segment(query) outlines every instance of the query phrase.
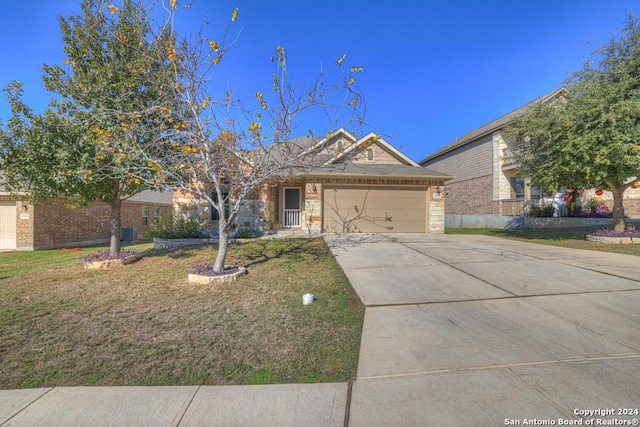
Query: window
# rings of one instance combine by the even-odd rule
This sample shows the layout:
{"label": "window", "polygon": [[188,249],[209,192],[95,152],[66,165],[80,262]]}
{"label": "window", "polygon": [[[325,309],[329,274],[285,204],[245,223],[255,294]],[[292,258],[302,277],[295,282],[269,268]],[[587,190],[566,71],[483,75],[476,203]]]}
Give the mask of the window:
{"label": "window", "polygon": [[515,178],[512,178],[512,187],[515,193],[515,198],[524,198],[524,186],[525,188],[524,178],[517,177],[513,177]]}
{"label": "window", "polygon": [[366,161],[370,161],[373,162],[375,154],[373,148],[368,148],[366,151]]}
{"label": "window", "polygon": [[160,218],[160,208],[158,207],[154,207],[153,210],[153,215],[154,221],[158,221]]}
{"label": "window", "polygon": [[142,225],[146,226],[147,225],[149,224],[148,217],[149,219],[149,208],[147,207],[143,207],[142,210]]}
{"label": "window", "polygon": [[539,203],[540,199],[543,197],[543,193],[542,188],[541,186],[534,183],[531,183],[531,200]]}
{"label": "window", "polygon": [[[224,208],[225,216],[228,220],[230,210],[229,195],[229,189],[222,189],[221,191],[223,199]],[[211,221],[220,221],[219,211],[212,206],[212,210]],[[212,192],[212,199],[216,205],[220,204],[217,193],[214,189]]]}
{"label": "window", "polygon": [[344,150],[344,144],[342,140],[339,140],[336,145],[337,147],[337,151],[338,153],[342,153]]}

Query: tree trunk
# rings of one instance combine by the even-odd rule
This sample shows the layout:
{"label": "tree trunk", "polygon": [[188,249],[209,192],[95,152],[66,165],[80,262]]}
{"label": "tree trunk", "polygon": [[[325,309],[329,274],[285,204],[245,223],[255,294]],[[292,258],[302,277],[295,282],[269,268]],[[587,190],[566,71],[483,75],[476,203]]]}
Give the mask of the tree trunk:
{"label": "tree trunk", "polygon": [[229,241],[230,227],[222,223],[227,222],[221,219],[219,226],[219,238],[218,251],[216,259],[214,265],[214,272],[218,273],[222,273],[224,271],[225,261],[227,253]]}
{"label": "tree trunk", "polygon": [[111,235],[110,238],[110,254],[116,254],[120,252],[121,246],[120,236],[121,226],[121,200],[118,198],[111,202],[111,207],[110,230]]}
{"label": "tree trunk", "polygon": [[621,233],[626,230],[626,225],[624,212],[623,199],[624,190],[627,188],[623,186],[619,187],[611,185],[609,185],[611,190],[613,194],[613,230],[616,232]]}
{"label": "tree trunk", "polygon": [[121,226],[121,204],[122,202],[120,198],[120,182],[115,179],[111,179],[111,200],[110,204],[111,208],[110,227],[110,254],[114,255],[120,252],[121,246],[120,238]]}

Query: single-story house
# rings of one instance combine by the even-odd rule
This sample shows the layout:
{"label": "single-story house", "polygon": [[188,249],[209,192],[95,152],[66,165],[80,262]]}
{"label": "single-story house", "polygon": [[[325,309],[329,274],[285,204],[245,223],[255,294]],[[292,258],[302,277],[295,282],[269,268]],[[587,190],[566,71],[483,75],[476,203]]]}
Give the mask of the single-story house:
{"label": "single-story house", "polygon": [[[317,144],[336,154],[323,165],[295,174],[282,182],[266,184],[250,199],[244,201],[236,221],[237,227],[250,229],[257,235],[269,230],[288,229],[298,229],[308,234],[329,233],[377,233],[384,232],[439,233],[444,232],[444,183],[450,178],[447,174],[424,168],[380,137],[372,133],[358,139],[345,130],[341,129],[322,139],[307,138],[299,139],[297,144],[306,144],[310,147]],[[175,201],[179,209],[197,209],[200,218],[209,218],[215,227],[217,212],[204,204],[195,202],[191,197],[176,192]]]}
{"label": "single-story house", "polygon": [[[419,162],[424,167],[454,176],[447,182],[446,193],[446,205],[447,221],[457,219],[484,216],[482,223],[491,223],[491,217],[495,217],[496,225],[505,223],[506,216],[522,215],[527,204],[538,204],[542,200],[551,198],[553,194],[547,194],[531,180],[521,176],[517,164],[509,155],[509,143],[502,138],[501,131],[527,109],[527,104],[470,132],[426,157]],[[640,215],[640,189],[628,188],[624,195],[625,214],[632,216]],[[603,191],[601,195],[596,195],[596,189],[586,190],[583,198],[596,198],[606,204],[612,206],[613,195],[608,191]],[[561,96],[565,88],[560,88],[533,101],[551,102]]]}
{"label": "single-story house", "polygon": [[[69,198],[55,197],[34,205],[21,201],[19,195],[12,194],[0,185],[0,250],[32,250],[79,246],[106,243],[110,237],[110,207],[106,202],[97,201],[81,208],[71,208]],[[149,224],[157,217],[171,217],[173,209],[173,198],[171,192],[159,192],[146,190],[122,202],[122,228],[131,230],[129,236],[122,235],[126,239],[135,238],[135,234],[142,234],[149,230]]]}

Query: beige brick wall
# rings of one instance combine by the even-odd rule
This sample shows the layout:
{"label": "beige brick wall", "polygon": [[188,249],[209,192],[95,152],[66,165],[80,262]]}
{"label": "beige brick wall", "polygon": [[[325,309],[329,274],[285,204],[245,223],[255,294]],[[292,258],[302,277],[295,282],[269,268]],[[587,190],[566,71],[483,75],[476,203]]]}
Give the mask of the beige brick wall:
{"label": "beige brick wall", "polygon": [[635,218],[640,217],[640,199],[625,199],[623,202],[625,210],[625,215],[630,216],[637,217]]}

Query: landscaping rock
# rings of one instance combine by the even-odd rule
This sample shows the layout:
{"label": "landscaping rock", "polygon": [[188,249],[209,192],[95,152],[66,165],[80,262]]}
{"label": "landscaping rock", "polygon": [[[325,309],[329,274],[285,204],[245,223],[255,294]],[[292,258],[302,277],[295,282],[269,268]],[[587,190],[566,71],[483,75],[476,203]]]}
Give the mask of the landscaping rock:
{"label": "landscaping rock", "polygon": [[586,239],[589,241],[594,242],[606,244],[629,244],[640,243],[640,238],[628,237],[615,237],[601,236],[587,235]]}
{"label": "landscaping rock", "polygon": [[86,269],[106,269],[128,264],[135,262],[139,259],[139,255],[132,255],[125,258],[106,260],[101,261],[85,262],[83,267]]}
{"label": "landscaping rock", "polygon": [[[234,281],[238,278],[236,277],[247,274],[247,270],[245,267],[237,266],[225,266],[225,274],[219,275],[211,275],[191,274],[193,273],[188,274],[188,281],[192,283],[206,284],[213,283],[222,283],[228,281]],[[227,269],[230,272],[226,273]]]}

